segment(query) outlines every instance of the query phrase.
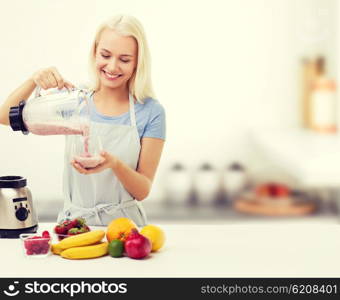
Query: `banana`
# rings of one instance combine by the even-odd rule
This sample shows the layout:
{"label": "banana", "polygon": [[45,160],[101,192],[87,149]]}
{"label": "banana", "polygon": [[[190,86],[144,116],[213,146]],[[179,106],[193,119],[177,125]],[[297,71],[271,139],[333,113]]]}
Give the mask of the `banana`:
{"label": "banana", "polygon": [[108,242],[104,242],[98,244],[87,246],[69,248],[63,251],[62,251],[60,255],[64,258],[71,259],[83,259],[99,257],[107,254],[108,252]]}
{"label": "banana", "polygon": [[57,244],[53,244],[51,245],[51,249],[52,253],[53,253],[57,255],[58,255],[64,250],[60,248],[59,243]]}
{"label": "banana", "polygon": [[68,237],[59,242],[57,247],[63,250],[74,247],[77,247],[91,245],[100,242],[105,235],[105,231],[101,230],[96,230],[92,231],[76,235]]}

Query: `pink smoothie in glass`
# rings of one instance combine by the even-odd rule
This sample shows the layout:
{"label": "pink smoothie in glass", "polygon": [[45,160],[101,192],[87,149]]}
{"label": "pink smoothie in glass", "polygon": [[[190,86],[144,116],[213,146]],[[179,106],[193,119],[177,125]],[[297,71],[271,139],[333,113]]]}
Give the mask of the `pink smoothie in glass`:
{"label": "pink smoothie in glass", "polygon": [[93,168],[97,166],[104,161],[104,158],[100,156],[92,156],[91,154],[87,154],[85,153],[81,155],[79,155],[74,157],[74,160],[78,163],[84,168]]}

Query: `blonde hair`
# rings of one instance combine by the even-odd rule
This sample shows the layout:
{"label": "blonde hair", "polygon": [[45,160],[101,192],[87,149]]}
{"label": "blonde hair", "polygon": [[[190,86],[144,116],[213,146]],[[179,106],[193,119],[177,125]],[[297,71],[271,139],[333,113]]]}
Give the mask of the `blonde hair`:
{"label": "blonde hair", "polygon": [[142,25],[135,17],[126,15],[116,15],[100,25],[97,31],[91,48],[89,61],[91,82],[90,85],[90,89],[97,91],[99,88],[100,83],[98,74],[95,65],[95,57],[100,36],[104,29],[112,29],[122,36],[131,36],[136,40],[138,48],[137,64],[136,69],[128,83],[129,91],[139,102],[143,103],[143,100],[149,97],[155,98],[152,86],[151,77],[151,58],[144,30]]}

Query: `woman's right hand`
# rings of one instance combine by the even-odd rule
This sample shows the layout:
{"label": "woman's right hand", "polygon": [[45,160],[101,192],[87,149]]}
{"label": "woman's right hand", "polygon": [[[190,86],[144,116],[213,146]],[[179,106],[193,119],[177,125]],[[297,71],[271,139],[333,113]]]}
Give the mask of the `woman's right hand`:
{"label": "woman's right hand", "polygon": [[44,68],[37,71],[32,75],[32,78],[35,84],[45,90],[52,88],[56,88],[60,89],[64,88],[71,89],[75,87],[73,84],[63,78],[55,67],[51,67],[47,68]]}

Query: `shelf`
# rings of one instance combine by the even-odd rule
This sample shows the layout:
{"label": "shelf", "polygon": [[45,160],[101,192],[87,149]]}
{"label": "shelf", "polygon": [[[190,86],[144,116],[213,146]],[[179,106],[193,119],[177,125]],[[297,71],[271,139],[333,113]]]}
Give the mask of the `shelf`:
{"label": "shelf", "polygon": [[229,205],[217,207],[211,206],[197,206],[192,207],[185,205],[179,205],[171,207],[165,205],[161,203],[151,202],[149,203],[145,202],[144,205],[149,222],[161,222],[192,223],[234,223],[257,222],[302,222],[326,222],[338,223],[340,220],[337,214],[337,211],[323,207],[319,207],[315,213],[305,216],[283,217],[277,217],[259,216],[242,213],[236,211]]}

